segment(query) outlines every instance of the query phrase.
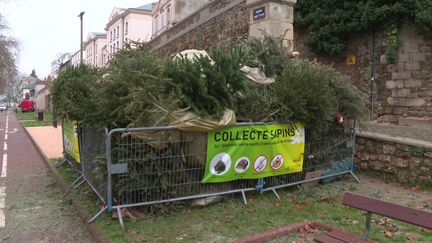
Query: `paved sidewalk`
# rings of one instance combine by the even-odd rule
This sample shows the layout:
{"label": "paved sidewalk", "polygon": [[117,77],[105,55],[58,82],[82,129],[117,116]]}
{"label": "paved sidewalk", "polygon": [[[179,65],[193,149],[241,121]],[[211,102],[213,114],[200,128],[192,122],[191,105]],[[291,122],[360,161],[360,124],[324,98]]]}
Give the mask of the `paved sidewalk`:
{"label": "paved sidewalk", "polygon": [[[49,173],[46,163],[13,113],[8,112],[0,114],[0,141],[3,145],[2,154],[2,172],[0,178],[0,242],[93,242],[92,238],[86,230],[76,211],[70,206],[70,198],[64,195],[56,185],[53,176]],[[50,134],[46,132],[44,141],[56,140]]]}
{"label": "paved sidewalk", "polygon": [[62,132],[61,125],[56,128],[50,126],[44,126],[40,127],[28,127],[26,128],[30,135],[37,144],[47,158],[59,158],[63,157]]}

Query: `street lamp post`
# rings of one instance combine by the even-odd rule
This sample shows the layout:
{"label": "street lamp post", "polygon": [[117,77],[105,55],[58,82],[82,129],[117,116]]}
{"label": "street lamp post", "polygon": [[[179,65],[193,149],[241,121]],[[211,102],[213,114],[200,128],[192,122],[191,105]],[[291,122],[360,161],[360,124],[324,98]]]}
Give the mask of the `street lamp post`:
{"label": "street lamp post", "polygon": [[81,34],[80,37],[80,63],[82,66],[83,62],[83,15],[86,13],[83,11],[77,16],[80,17],[81,28],[80,29]]}

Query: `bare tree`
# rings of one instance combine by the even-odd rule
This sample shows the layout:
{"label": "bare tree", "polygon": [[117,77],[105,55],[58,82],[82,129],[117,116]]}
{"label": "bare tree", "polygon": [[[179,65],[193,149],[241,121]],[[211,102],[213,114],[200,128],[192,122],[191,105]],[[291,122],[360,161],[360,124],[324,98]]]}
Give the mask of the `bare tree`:
{"label": "bare tree", "polygon": [[56,74],[58,74],[60,67],[71,58],[71,54],[69,53],[59,53],[61,54],[57,54],[55,60],[51,62],[51,73],[55,75]]}
{"label": "bare tree", "polygon": [[8,29],[7,25],[4,23],[4,19],[2,15],[0,15],[0,91],[4,92],[7,88],[7,84],[14,79],[17,73],[16,62],[16,58],[18,49],[18,45],[17,41],[13,38],[6,35],[5,33]]}
{"label": "bare tree", "polygon": [[18,104],[18,103],[21,99],[22,93],[20,87],[20,81],[26,77],[22,75],[19,76],[17,76],[9,81],[7,85],[6,94],[6,98],[8,102],[9,106],[11,106],[11,104]]}

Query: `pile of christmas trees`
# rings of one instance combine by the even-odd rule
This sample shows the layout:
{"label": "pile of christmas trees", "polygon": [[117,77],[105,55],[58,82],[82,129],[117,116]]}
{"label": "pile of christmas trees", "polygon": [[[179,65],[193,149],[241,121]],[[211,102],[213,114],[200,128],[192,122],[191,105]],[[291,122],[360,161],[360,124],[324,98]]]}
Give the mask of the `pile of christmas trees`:
{"label": "pile of christmas trees", "polygon": [[[234,112],[238,121],[294,123],[301,121],[312,134],[321,134],[334,122],[335,114],[342,114],[348,118],[356,118],[361,114],[363,105],[359,94],[349,81],[328,67],[304,60],[289,58],[287,50],[282,47],[280,39],[268,37],[261,39],[251,39],[246,43],[226,49],[213,49],[208,56],[198,55],[192,58],[180,55],[175,58],[161,59],[146,44],[136,43],[133,48],[127,47],[119,51],[110,62],[106,69],[96,69],[85,66],[73,67],[60,74],[51,88],[53,102],[59,116],[75,120],[83,127],[112,129],[116,128],[165,126],[171,124],[179,112],[191,112],[205,119],[219,119],[227,108]],[[121,138],[114,137],[112,143],[112,163],[124,163],[115,159],[125,157],[119,153],[136,156],[127,160],[129,174],[120,181],[113,180],[113,196],[121,201],[132,187],[159,188],[158,195],[188,195],[188,187],[174,188],[168,186],[176,179],[180,183],[200,181],[198,173],[172,177],[173,170],[187,171],[205,164],[205,158],[188,161],[176,158],[176,154],[186,154],[182,147],[166,145],[163,149],[141,142],[133,142],[126,152],[119,146]],[[250,81],[242,68],[245,66],[257,68],[275,82],[265,85]],[[106,162],[102,154],[94,160],[95,168],[94,173],[101,183],[106,182]],[[144,202],[152,194],[143,189],[138,194]],[[160,154],[168,154],[163,163],[157,163]],[[138,187],[136,178],[140,178]],[[140,138],[132,137],[131,141]],[[147,174],[156,176],[142,176]]]}
{"label": "pile of christmas trees", "polygon": [[[361,114],[363,105],[359,94],[349,81],[330,68],[316,63],[298,59],[290,59],[278,39],[267,36],[263,39],[252,39],[242,45],[238,45],[227,50],[213,49],[210,53],[211,60],[208,56],[197,56],[192,59],[182,56],[175,58],[161,59],[145,44],[136,43],[134,48],[127,47],[116,54],[106,69],[101,70],[83,66],[71,68],[60,74],[51,88],[53,102],[59,116],[67,117],[79,121],[82,126],[103,128],[130,127],[143,127],[169,125],[175,113],[180,110],[188,110],[204,118],[218,119],[227,107],[234,111],[238,121],[271,122],[303,122],[308,129],[313,132],[323,131],[333,122],[336,112],[348,118],[356,118]],[[262,85],[251,82],[241,70],[244,65],[260,68],[267,76],[276,80],[272,84]]]}

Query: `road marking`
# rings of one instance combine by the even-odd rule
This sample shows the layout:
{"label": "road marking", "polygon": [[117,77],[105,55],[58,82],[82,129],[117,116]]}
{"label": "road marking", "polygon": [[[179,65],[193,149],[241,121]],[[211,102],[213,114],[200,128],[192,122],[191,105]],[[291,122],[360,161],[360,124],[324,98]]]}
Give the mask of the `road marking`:
{"label": "road marking", "polygon": [[[1,188],[0,186],[0,228],[5,228],[6,224],[6,219],[5,214],[3,210],[5,208],[6,204],[6,187],[2,186]],[[2,178],[6,177],[7,173],[6,174],[7,164],[7,156],[6,152],[3,156],[2,166],[1,177]],[[7,112],[6,121],[5,136],[4,147],[4,151],[8,150],[7,149],[7,145],[6,141],[8,138],[7,132],[8,128],[8,117],[9,111]]]}
{"label": "road marking", "polygon": [[0,228],[5,228],[5,215],[2,209],[0,209]]}
{"label": "road marking", "polygon": [[7,171],[6,173],[7,167],[7,154],[3,154],[3,159],[2,170],[0,178],[1,176],[1,178],[5,178],[7,175]]}
{"label": "road marking", "polygon": [[6,127],[6,132],[10,134],[13,133],[15,133],[19,130],[15,128],[16,129],[12,129],[14,130],[10,132],[9,133]]}

